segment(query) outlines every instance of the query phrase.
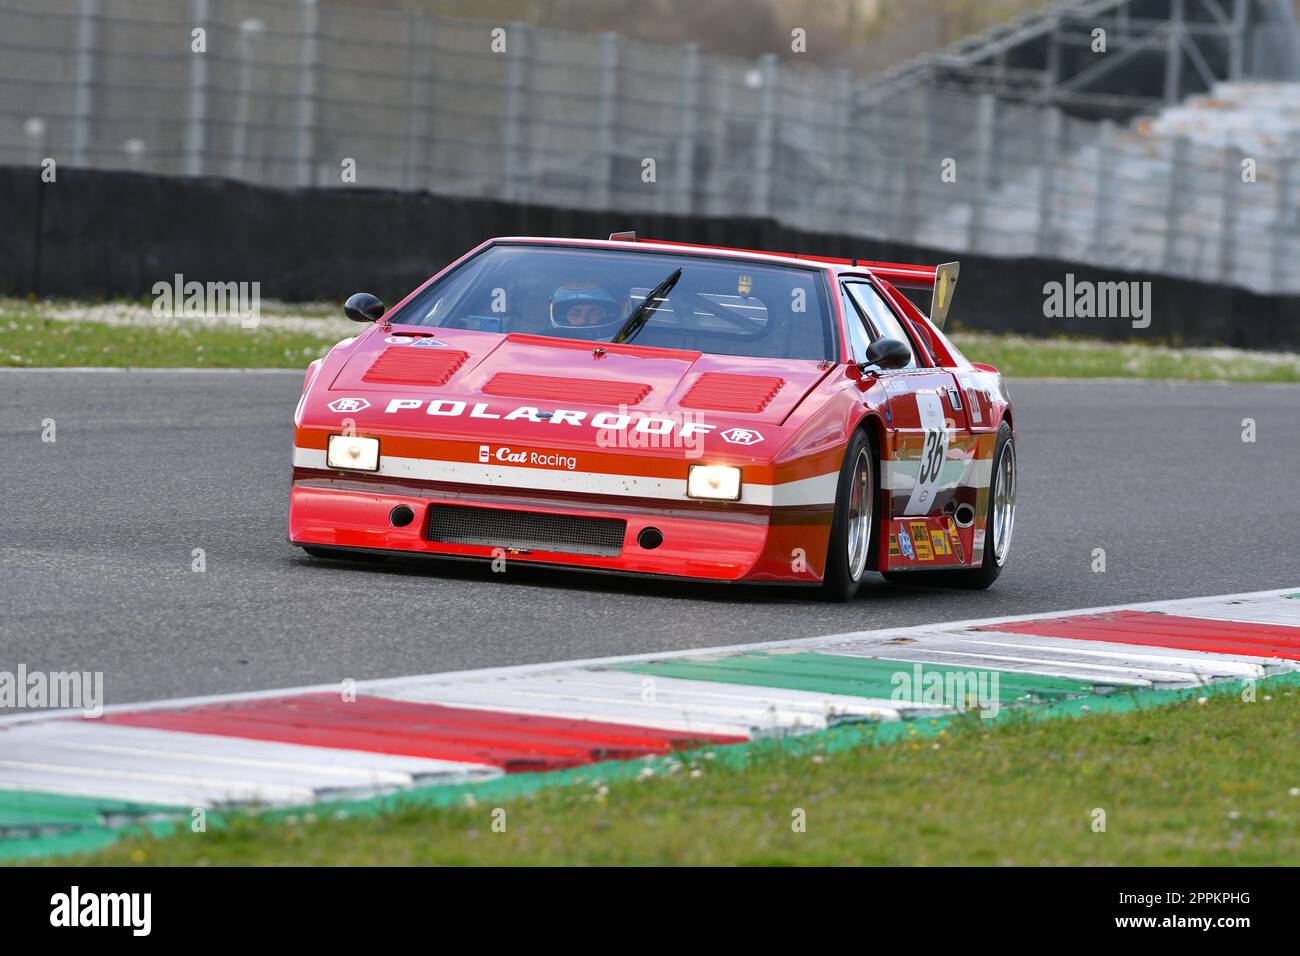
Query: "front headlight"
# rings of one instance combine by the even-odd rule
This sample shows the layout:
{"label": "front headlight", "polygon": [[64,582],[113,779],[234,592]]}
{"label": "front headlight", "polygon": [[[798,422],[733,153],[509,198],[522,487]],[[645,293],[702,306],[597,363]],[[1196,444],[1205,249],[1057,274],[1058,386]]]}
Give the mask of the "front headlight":
{"label": "front headlight", "polygon": [[688,497],[724,500],[736,500],[740,499],[741,481],[741,469],[733,466],[707,465],[691,465],[688,474]]}
{"label": "front headlight", "polygon": [[374,438],[342,435],[330,435],[328,444],[327,467],[337,469],[368,471],[377,471],[379,466],[379,440]]}

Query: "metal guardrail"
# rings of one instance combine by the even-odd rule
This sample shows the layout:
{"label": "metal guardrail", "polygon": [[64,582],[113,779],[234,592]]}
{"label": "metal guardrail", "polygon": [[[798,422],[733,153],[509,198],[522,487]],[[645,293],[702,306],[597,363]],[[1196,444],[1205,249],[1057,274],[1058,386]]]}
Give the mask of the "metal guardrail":
{"label": "metal guardrail", "polygon": [[[1295,182],[1298,118],[1271,140],[1183,138],[1145,120],[1127,127],[1072,118],[1050,105],[1015,103],[967,88],[918,83],[887,98],[871,97],[872,78],[780,63],[773,55],[750,61],[619,37],[335,6],[298,0],[0,0],[0,163],[56,163],[176,175],[228,177],[277,186],[382,187],[617,211],[770,217],[802,229],[1008,256],[1034,255],[1218,280],[1266,292],[1300,293],[1300,183]],[[1242,182],[1242,159],[1255,162],[1255,182]]]}

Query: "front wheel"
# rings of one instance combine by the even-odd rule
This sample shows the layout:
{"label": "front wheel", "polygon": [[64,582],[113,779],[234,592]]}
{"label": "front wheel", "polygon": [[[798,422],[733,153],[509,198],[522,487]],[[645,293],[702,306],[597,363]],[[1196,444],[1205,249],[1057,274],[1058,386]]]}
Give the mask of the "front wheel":
{"label": "front wheel", "polygon": [[870,440],[864,432],[858,430],[849,443],[841,469],[826,561],[822,592],[827,600],[842,602],[850,600],[854,596],[871,560],[876,538],[876,465]]}

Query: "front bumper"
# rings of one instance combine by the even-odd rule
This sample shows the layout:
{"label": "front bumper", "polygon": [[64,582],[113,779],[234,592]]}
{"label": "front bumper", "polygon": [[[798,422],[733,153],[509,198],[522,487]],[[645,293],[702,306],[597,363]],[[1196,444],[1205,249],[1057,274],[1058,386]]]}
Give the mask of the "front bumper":
{"label": "front bumper", "polygon": [[[671,501],[658,508],[642,500],[634,503],[566,499],[507,488],[489,495],[480,488],[422,487],[381,480],[296,473],[292,486],[289,516],[289,540],[295,544],[478,559],[498,559],[601,571],[725,581],[815,583],[821,580],[829,528],[829,513],[788,513],[771,509],[736,507],[687,508]],[[428,540],[429,510],[432,505],[462,505],[565,516],[616,519],[627,523],[619,553],[598,555],[546,550],[540,547],[514,548],[503,542],[493,545]],[[642,531],[651,527],[662,533],[662,543],[651,550],[637,543]],[[401,528],[393,525],[390,515],[401,504],[414,511],[414,519]]]}

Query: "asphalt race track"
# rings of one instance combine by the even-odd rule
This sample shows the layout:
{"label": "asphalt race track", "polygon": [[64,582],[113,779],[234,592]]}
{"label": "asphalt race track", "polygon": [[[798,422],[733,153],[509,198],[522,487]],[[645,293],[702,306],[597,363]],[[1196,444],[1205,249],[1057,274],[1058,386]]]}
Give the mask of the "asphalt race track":
{"label": "asphalt race track", "polygon": [[[1043,381],[1012,383],[1020,442],[1020,498],[1011,565],[989,593],[893,587],[874,576],[849,606],[822,604],[803,591],[654,582],[512,567],[496,575],[485,565],[424,561],[376,566],[311,560],[284,539],[293,412],[302,373],[4,371],[0,373],[3,502],[0,524],[0,669],[104,671],[108,704],[151,699],[820,635],[869,628],[1283,587],[1300,582],[1300,387]],[[1242,419],[1256,419],[1258,442],[1242,442]],[[1091,571],[1095,547],[1106,550],[1106,573]],[[56,421],[57,442],[40,440],[45,418]],[[205,549],[206,572],[190,570],[194,548]]]}

